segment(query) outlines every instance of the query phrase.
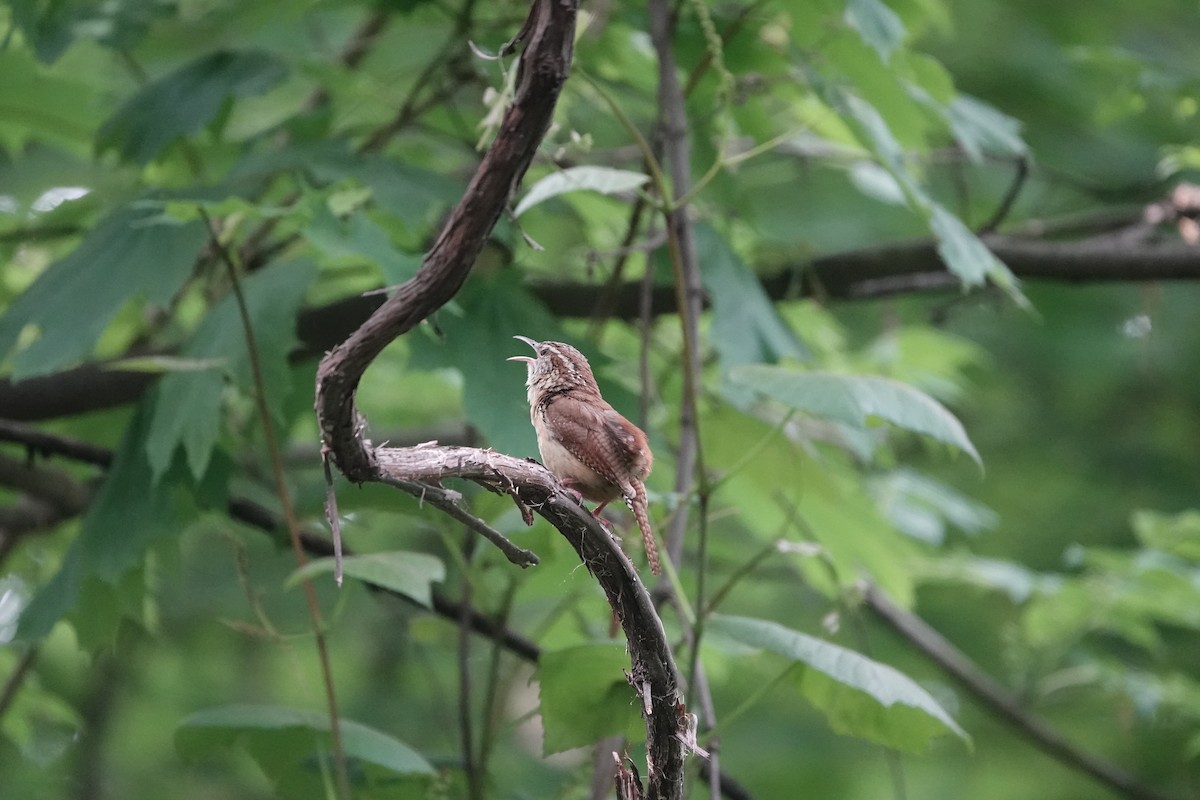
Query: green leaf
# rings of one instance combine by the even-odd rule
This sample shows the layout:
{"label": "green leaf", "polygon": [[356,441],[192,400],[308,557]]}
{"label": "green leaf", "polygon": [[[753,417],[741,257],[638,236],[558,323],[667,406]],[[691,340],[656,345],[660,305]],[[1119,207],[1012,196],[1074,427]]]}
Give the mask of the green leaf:
{"label": "green leaf", "polygon": [[322,253],[322,262],[335,266],[366,263],[378,268],[388,285],[398,285],[416,274],[422,262],[422,255],[402,252],[393,245],[386,231],[363,213],[355,213],[341,221],[322,204],[309,224],[305,225],[300,233]]}
{"label": "green leaf", "polygon": [[[428,608],[432,606],[431,584],[445,579],[445,568],[443,562],[436,557],[421,553],[402,551],[393,551],[347,557],[343,559],[343,570],[345,575],[398,592]],[[311,561],[303,567],[293,572],[284,585],[289,588],[297,585],[303,580],[334,572],[335,558],[322,558]]]}
{"label": "green leaf", "polygon": [[903,148],[893,135],[881,114],[870,104],[860,98],[849,96],[844,98],[844,106],[850,118],[857,123],[858,131],[867,141],[881,164],[892,176],[903,193],[909,206],[924,218],[938,243],[938,252],[948,269],[960,278],[966,287],[982,285],[989,279],[1004,290],[1020,305],[1027,305],[1014,275],[961,220],[931,198],[909,171],[905,161]]}
{"label": "green leaf", "polygon": [[[77,606],[81,590],[90,578],[114,585],[140,562],[145,552],[154,542],[179,535],[195,512],[197,498],[204,498],[209,489],[192,485],[177,464],[156,480],[147,457],[145,444],[148,427],[148,415],[143,405],[135,414],[115,455],[114,460],[84,518],[81,530],[55,576],[36,593],[21,616],[19,636],[24,639],[38,639],[48,634],[57,621]],[[211,470],[211,486],[224,486],[228,464],[222,463],[223,470]],[[222,503],[219,490],[212,502]]]}
{"label": "green leaf", "polygon": [[[176,448],[183,445],[192,474],[198,479],[205,473],[220,431],[221,397],[226,375],[249,394],[254,390],[245,335],[233,293],[229,294],[205,317],[181,353],[188,359],[220,359],[228,366],[225,374],[212,371],[171,373],[156,388],[152,402],[152,418],[145,448],[156,480],[170,467]],[[291,386],[287,356],[295,343],[295,318],[307,288],[316,274],[316,266],[304,260],[276,264],[255,273],[243,281],[243,290],[254,333],[270,410],[277,423],[282,421],[282,407]]]}
{"label": "green leaf", "polygon": [[631,191],[647,183],[650,178],[643,173],[604,167],[582,166],[569,168],[555,172],[536,182],[518,204],[513,213],[518,217],[530,208],[555,196],[574,191],[587,190],[609,195]]}
{"label": "green leaf", "polygon": [[950,102],[946,108],[947,119],[956,138],[971,160],[978,163],[987,155],[1022,157],[1028,155],[1028,149],[1020,134],[1021,126],[1019,122],[986,103],[970,96],[959,95]]}
{"label": "green leaf", "polygon": [[116,313],[134,298],[140,297],[152,305],[166,304],[190,275],[197,252],[207,237],[202,224],[173,225],[149,224],[159,211],[137,203],[118,210],[99,223],[69,255],[47,268],[27,291],[20,294],[0,319],[0,354],[9,353],[28,326],[35,326],[38,336],[12,359],[14,380],[49,373],[87,357]]}
{"label": "green leaf", "polygon": [[318,181],[335,182],[350,177],[371,188],[374,201],[380,208],[395,214],[407,225],[413,228],[436,221],[447,207],[458,201],[463,189],[461,182],[429,169],[379,156],[363,156],[341,143],[336,148],[324,147],[317,148],[312,157],[300,165],[309,170]]}
{"label": "green leaf", "polygon": [[743,644],[773,652],[804,665],[800,686],[802,694],[823,712],[834,732],[860,737],[887,746],[914,752],[924,751],[932,738],[950,732],[970,743],[967,734],[930,694],[908,677],[891,667],[839,646],[762,619],[716,615],[705,626],[710,634],[725,636]]}
{"label": "green leaf", "polygon": [[998,516],[987,507],[973,501],[943,483],[908,469],[896,469],[871,481],[873,492],[881,509],[899,530],[913,538],[933,544],[940,544],[944,541],[947,525],[952,525],[965,533],[972,535],[996,526]]}
{"label": "green leaf", "polygon": [[540,710],[544,727],[543,753],[547,755],[589,744],[608,735],[635,734],[641,727],[640,702],[625,676],[630,664],[625,645],[604,643],[584,645],[557,650],[544,650],[538,662],[537,671],[540,690]]}
{"label": "green leaf", "polygon": [[560,338],[555,320],[525,287],[503,275],[476,278],[469,282],[456,298],[461,313],[442,313],[437,320],[444,337],[440,343],[424,337],[412,337],[412,364],[427,369],[457,367],[463,375],[463,405],[471,424],[481,432],[489,446],[509,454],[535,456],[537,452],[524,385],[526,372],[523,364],[506,362],[509,356],[530,352],[527,346],[511,338],[518,333],[537,339]]}
{"label": "green leaf", "polygon": [[937,401],[913,387],[884,377],[808,372],[763,365],[740,367],[732,373],[733,380],[786,405],[859,428],[865,428],[870,417],[877,417],[907,430],[926,435],[962,450],[978,463],[982,463],[979,455],[957,418]]}
{"label": "green leaf", "polygon": [[1147,510],[1140,510],[1133,513],[1131,523],[1136,536],[1144,546],[1161,550],[1192,562],[1200,562],[1200,511],[1190,510],[1173,515]]}
{"label": "green leaf", "polygon": [[[244,747],[276,786],[276,796],[305,799],[324,798],[324,776],[333,770],[329,715],[274,706],[233,705],[199,711],[181,722],[175,732],[175,745],[180,756],[187,761],[197,761],[234,747]],[[338,721],[344,750],[351,763],[351,774],[356,790],[365,794],[390,788],[394,791],[397,778],[427,778],[436,772],[431,764],[406,744],[388,734],[345,718]]]}
{"label": "green leaf", "polygon": [[[0,48],[0,74],[4,74],[4,90],[0,105],[0,132],[7,132],[19,141],[27,137],[41,139],[51,138],[75,144],[87,144],[98,119],[96,104],[92,102],[96,90],[76,76],[68,77],[50,72],[36,64],[28,53],[14,48]],[[73,178],[71,185],[79,185],[79,178]]]}
{"label": "green leaf", "polygon": [[962,221],[939,204],[930,203],[930,228],[938,242],[937,251],[950,270],[961,279],[966,286],[983,285],[990,276],[1002,285],[1016,286],[1016,279],[1000,261]]}
{"label": "green leaf", "polygon": [[48,63],[55,61],[78,37],[93,38],[117,50],[129,51],[143,36],[155,17],[168,13],[162,4],[142,1],[110,3],[76,2],[58,2],[46,3],[39,0],[12,0],[8,5],[12,12],[12,21],[22,29],[24,39],[32,45],[39,60]]}
{"label": "green leaf", "polygon": [[287,68],[280,59],[264,51],[218,51],[201,57],[176,71],[145,86],[119,108],[99,129],[96,140],[98,152],[117,149],[122,159],[144,165],[156,157],[176,139],[195,133],[217,118],[228,98],[261,94],[280,82],[286,76]]}
{"label": "green leaf", "polygon": [[695,229],[697,250],[703,254],[701,279],[713,305],[712,340],[726,370],[742,365],[790,359],[805,359],[810,354],[791,329],[782,319],[755,275],[711,226],[700,224]]}
{"label": "green leaf", "polygon": [[1022,604],[1039,591],[1053,592],[1055,588],[1054,577],[1040,575],[1023,566],[1010,561],[964,556],[929,558],[920,569],[921,582],[961,583],[989,590],[1004,592],[1014,604]]}
{"label": "green leaf", "polygon": [[845,13],[845,21],[861,35],[864,41],[878,52],[884,62],[888,61],[892,53],[901,43],[905,35],[905,30],[902,20],[881,0],[849,0]]}

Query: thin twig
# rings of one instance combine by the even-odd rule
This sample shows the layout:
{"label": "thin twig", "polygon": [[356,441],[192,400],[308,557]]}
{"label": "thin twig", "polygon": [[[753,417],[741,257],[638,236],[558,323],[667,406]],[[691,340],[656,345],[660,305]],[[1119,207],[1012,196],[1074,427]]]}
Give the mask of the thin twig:
{"label": "thin twig", "polygon": [[[472,729],[471,696],[471,646],[469,615],[472,599],[472,580],[468,570],[464,570],[460,603],[461,609],[459,620],[458,655],[459,682],[458,705],[460,744],[468,798],[472,800],[483,800],[483,782],[479,764],[477,760]],[[469,567],[476,540],[470,535],[464,543],[462,556]]]}
{"label": "thin twig", "polygon": [[[680,439],[676,456],[677,469],[674,489],[682,504],[672,519],[665,537],[667,553],[676,564],[682,563],[683,539],[688,521],[688,508],[685,498],[690,497],[697,472],[702,470],[696,401],[700,366],[698,320],[703,307],[703,289],[701,285],[693,231],[686,208],[675,208],[667,214],[668,245],[675,278],[675,292],[683,336],[683,400],[680,411]],[[687,195],[690,188],[690,152],[687,117],[673,53],[673,18],[669,0],[650,0],[648,7],[651,39],[658,58],[659,72],[658,94],[661,117],[658,128],[672,182],[670,193],[661,197],[668,204]],[[665,191],[665,183],[660,176],[657,188]]]}
{"label": "thin twig", "polygon": [[[226,267],[242,325],[254,389],[255,403],[269,456],[277,495],[292,544],[298,568],[302,568],[308,561],[300,541],[300,528],[290,496],[283,469],[283,461],[266,398],[266,387],[259,358],[259,353],[252,322],[241,285],[237,267],[229,251],[221,240],[219,230],[201,205],[198,210],[209,230],[213,246]],[[310,579],[304,578],[303,583],[312,630],[317,649],[326,697],[339,793],[342,800],[351,800],[351,788],[347,760],[342,740],[340,720],[327,644],[315,589]]]}
{"label": "thin twig", "polygon": [[1023,157],[1016,161],[1016,169],[1013,179],[1000,203],[989,219],[979,227],[977,234],[982,235],[994,233],[1008,216],[1017,200],[1029,174],[1029,158]]}
{"label": "thin twig", "polygon": [[417,498],[438,508],[463,524],[469,529],[481,535],[503,552],[507,559],[512,563],[523,568],[539,564],[539,557],[531,551],[520,547],[495,529],[463,509],[456,501],[461,497],[456,493],[431,484],[385,476],[382,481],[405,491]]}

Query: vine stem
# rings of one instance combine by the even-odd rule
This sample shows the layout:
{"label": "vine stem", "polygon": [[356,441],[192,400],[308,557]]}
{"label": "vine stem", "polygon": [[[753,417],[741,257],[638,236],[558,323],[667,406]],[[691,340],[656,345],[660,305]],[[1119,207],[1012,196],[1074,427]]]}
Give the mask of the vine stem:
{"label": "vine stem", "polygon": [[[283,460],[271,417],[266,403],[265,384],[252,323],[235,262],[230,252],[221,241],[219,229],[205,209],[198,206],[199,214],[208,227],[213,246],[228,272],[246,342],[254,390],[256,408],[262,426],[276,490],[298,568],[309,563],[301,540],[301,531],[284,477]],[[350,800],[351,790],[347,760],[342,739],[339,712],[326,639],[316,593],[311,579],[305,578],[302,583],[320,665],[328,710],[339,796],[344,800]]]}

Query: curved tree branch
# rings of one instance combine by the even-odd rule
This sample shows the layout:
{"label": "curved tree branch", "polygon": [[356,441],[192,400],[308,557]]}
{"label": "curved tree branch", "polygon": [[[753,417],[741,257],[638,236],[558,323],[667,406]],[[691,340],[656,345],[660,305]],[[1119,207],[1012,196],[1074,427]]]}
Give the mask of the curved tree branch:
{"label": "curved tree branch", "polygon": [[360,326],[322,360],[316,376],[316,413],[324,447],[345,476],[353,482],[385,482],[418,495],[448,476],[466,478],[514,496],[527,518],[532,506],[569,540],[604,590],[627,635],[631,660],[630,680],[642,698],[647,730],[649,798],[682,798],[684,751],[680,733],[683,716],[672,654],[648,593],[617,543],[563,491],[556,478],[539,465],[485,450],[446,447],[374,448],[362,437],[366,422],[355,406],[355,391],[367,367],[387,344],[422,321],[455,296],[532,160],[552,120],[553,110],[570,68],[578,0],[535,0],[523,29],[503,50],[510,53],[523,42],[514,97],[493,143],[414,278],[403,285]]}

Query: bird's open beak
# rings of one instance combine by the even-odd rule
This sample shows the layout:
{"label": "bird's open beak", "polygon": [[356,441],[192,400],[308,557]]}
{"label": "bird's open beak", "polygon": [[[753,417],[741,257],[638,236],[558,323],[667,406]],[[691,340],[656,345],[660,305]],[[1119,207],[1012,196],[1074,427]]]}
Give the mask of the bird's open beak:
{"label": "bird's open beak", "polygon": [[[528,356],[514,356],[506,359],[508,361],[517,361],[529,363],[534,363],[536,359]],[[527,337],[518,335],[513,337],[524,342],[536,350],[537,342]]]}

